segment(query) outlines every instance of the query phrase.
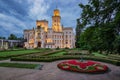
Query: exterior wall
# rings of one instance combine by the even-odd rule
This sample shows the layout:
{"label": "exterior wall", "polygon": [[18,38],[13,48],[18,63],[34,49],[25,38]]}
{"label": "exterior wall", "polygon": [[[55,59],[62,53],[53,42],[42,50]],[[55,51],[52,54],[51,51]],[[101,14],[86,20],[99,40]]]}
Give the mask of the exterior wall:
{"label": "exterior wall", "polygon": [[8,49],[8,42],[2,39],[0,41],[0,50]]}
{"label": "exterior wall", "polygon": [[0,50],[8,49],[9,48],[13,48],[17,46],[18,47],[22,47],[23,45],[23,41],[19,40],[10,40],[0,39]]}
{"label": "exterior wall", "polygon": [[[59,48],[57,47],[62,48],[67,48],[65,47],[70,48],[74,48],[75,46],[75,39],[74,34],[72,29],[63,29],[63,32],[55,32],[51,29],[49,29],[47,33],[45,32],[43,28],[39,29],[35,29],[33,32],[33,30],[27,31],[24,32],[24,39],[27,39],[27,42],[25,42],[25,47],[30,48],[34,48],[38,47],[38,42],[41,42],[41,48]],[[45,44],[47,43],[53,43],[51,44]]]}
{"label": "exterior wall", "polygon": [[75,39],[74,35],[73,30],[68,28],[69,29],[63,29],[64,37],[62,38],[64,38],[63,42],[64,46],[64,49],[66,47],[70,48],[74,48],[75,46]]}
{"label": "exterior wall", "polygon": [[53,38],[54,36],[53,40],[55,44],[55,48],[59,48],[57,47],[62,48],[63,48],[63,42],[62,44],[63,38],[62,39],[63,33],[57,32],[53,34]]}
{"label": "exterior wall", "polygon": [[35,31],[33,30],[25,30],[24,33],[24,40],[25,38],[27,42],[25,42],[25,47],[28,48],[33,48],[34,47],[35,37]]}

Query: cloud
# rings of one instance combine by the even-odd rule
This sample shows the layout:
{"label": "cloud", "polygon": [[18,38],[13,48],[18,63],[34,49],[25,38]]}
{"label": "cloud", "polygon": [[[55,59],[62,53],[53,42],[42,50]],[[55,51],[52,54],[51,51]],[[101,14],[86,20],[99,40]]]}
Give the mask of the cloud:
{"label": "cloud", "polygon": [[26,24],[21,21],[15,17],[4,14],[0,13],[0,27],[1,27],[5,30],[12,33],[21,33],[22,31],[22,29],[26,28]]}
{"label": "cloud", "polygon": [[30,17],[30,18],[35,19],[43,19],[44,18],[45,19],[49,17],[47,16],[46,13],[49,8],[49,4],[46,3],[45,0],[28,0],[29,5],[30,4],[28,13]]}
{"label": "cloud", "polygon": [[[2,0],[3,1],[0,1],[1,4],[2,2],[2,5],[0,5],[0,26],[2,30],[2,32],[0,32],[0,34],[2,34],[6,36],[5,32],[4,34],[3,31],[8,32],[7,35],[11,34],[9,33],[19,34],[21,35],[22,34],[24,29],[31,29],[34,25],[35,27],[35,23],[36,19],[41,19],[45,18],[44,19],[48,18],[49,20],[49,18],[46,14],[48,7],[49,9],[49,4],[46,3],[45,0],[26,0],[28,1],[24,3],[24,0],[20,0],[18,3],[17,0],[13,0],[12,2],[9,2],[9,0],[8,1],[8,2],[7,4],[7,0],[6,1]],[[20,10],[19,12],[19,9],[25,12],[21,13],[21,11]],[[18,5],[18,6],[16,5],[17,3]]]}
{"label": "cloud", "polygon": [[[62,24],[66,27],[71,27],[75,28],[76,26],[76,19],[81,16],[80,15],[81,11],[78,5],[80,3],[86,4],[87,2],[87,0],[71,0],[67,1],[63,0],[10,0],[12,1],[8,0],[0,0],[1,5],[0,6],[0,36],[3,35],[8,35],[12,33],[16,34],[23,35],[23,30],[26,29],[30,29],[34,26],[35,27],[36,23],[35,25],[36,20],[38,20],[45,19],[49,21],[49,27],[51,27],[52,23],[52,18],[51,18],[53,14],[53,10],[58,6],[59,11],[60,9],[61,16],[61,20]],[[5,33],[6,32],[8,33]]]}

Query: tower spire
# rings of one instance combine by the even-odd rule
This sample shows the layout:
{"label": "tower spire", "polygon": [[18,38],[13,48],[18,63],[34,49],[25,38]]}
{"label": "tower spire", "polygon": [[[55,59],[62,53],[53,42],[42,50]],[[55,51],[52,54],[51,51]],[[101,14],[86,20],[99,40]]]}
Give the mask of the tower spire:
{"label": "tower spire", "polygon": [[56,6],[56,10],[58,8],[57,4]]}

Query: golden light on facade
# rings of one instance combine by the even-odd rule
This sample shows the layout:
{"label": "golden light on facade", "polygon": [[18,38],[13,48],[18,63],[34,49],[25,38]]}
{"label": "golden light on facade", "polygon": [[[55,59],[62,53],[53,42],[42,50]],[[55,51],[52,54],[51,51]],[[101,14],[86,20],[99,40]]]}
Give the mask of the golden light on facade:
{"label": "golden light on facade", "polygon": [[39,26],[45,29],[44,30],[46,33],[48,29],[48,21],[44,20],[37,20],[36,22],[36,26]]}
{"label": "golden light on facade", "polygon": [[48,42],[46,43],[52,43],[53,42],[52,39],[48,38],[46,41]]}
{"label": "golden light on facade", "polygon": [[53,31],[58,32],[62,32],[61,19],[60,13],[58,9],[55,9],[53,13],[52,20],[52,27]]}
{"label": "golden light on facade", "polygon": [[60,13],[58,9],[55,9],[54,12],[54,16],[60,16]]}
{"label": "golden light on facade", "polygon": [[34,39],[30,39],[29,41],[30,45],[32,43],[34,43]]}

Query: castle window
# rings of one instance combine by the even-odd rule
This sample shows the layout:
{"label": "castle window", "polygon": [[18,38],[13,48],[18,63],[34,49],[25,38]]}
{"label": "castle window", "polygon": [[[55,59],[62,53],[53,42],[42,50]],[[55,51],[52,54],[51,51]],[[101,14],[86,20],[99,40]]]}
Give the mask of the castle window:
{"label": "castle window", "polygon": [[71,44],[71,39],[70,42]]}
{"label": "castle window", "polygon": [[40,35],[40,33],[37,34]]}
{"label": "castle window", "polygon": [[65,43],[68,44],[68,42]]}
{"label": "castle window", "polygon": [[66,34],[66,39],[68,37]]}

